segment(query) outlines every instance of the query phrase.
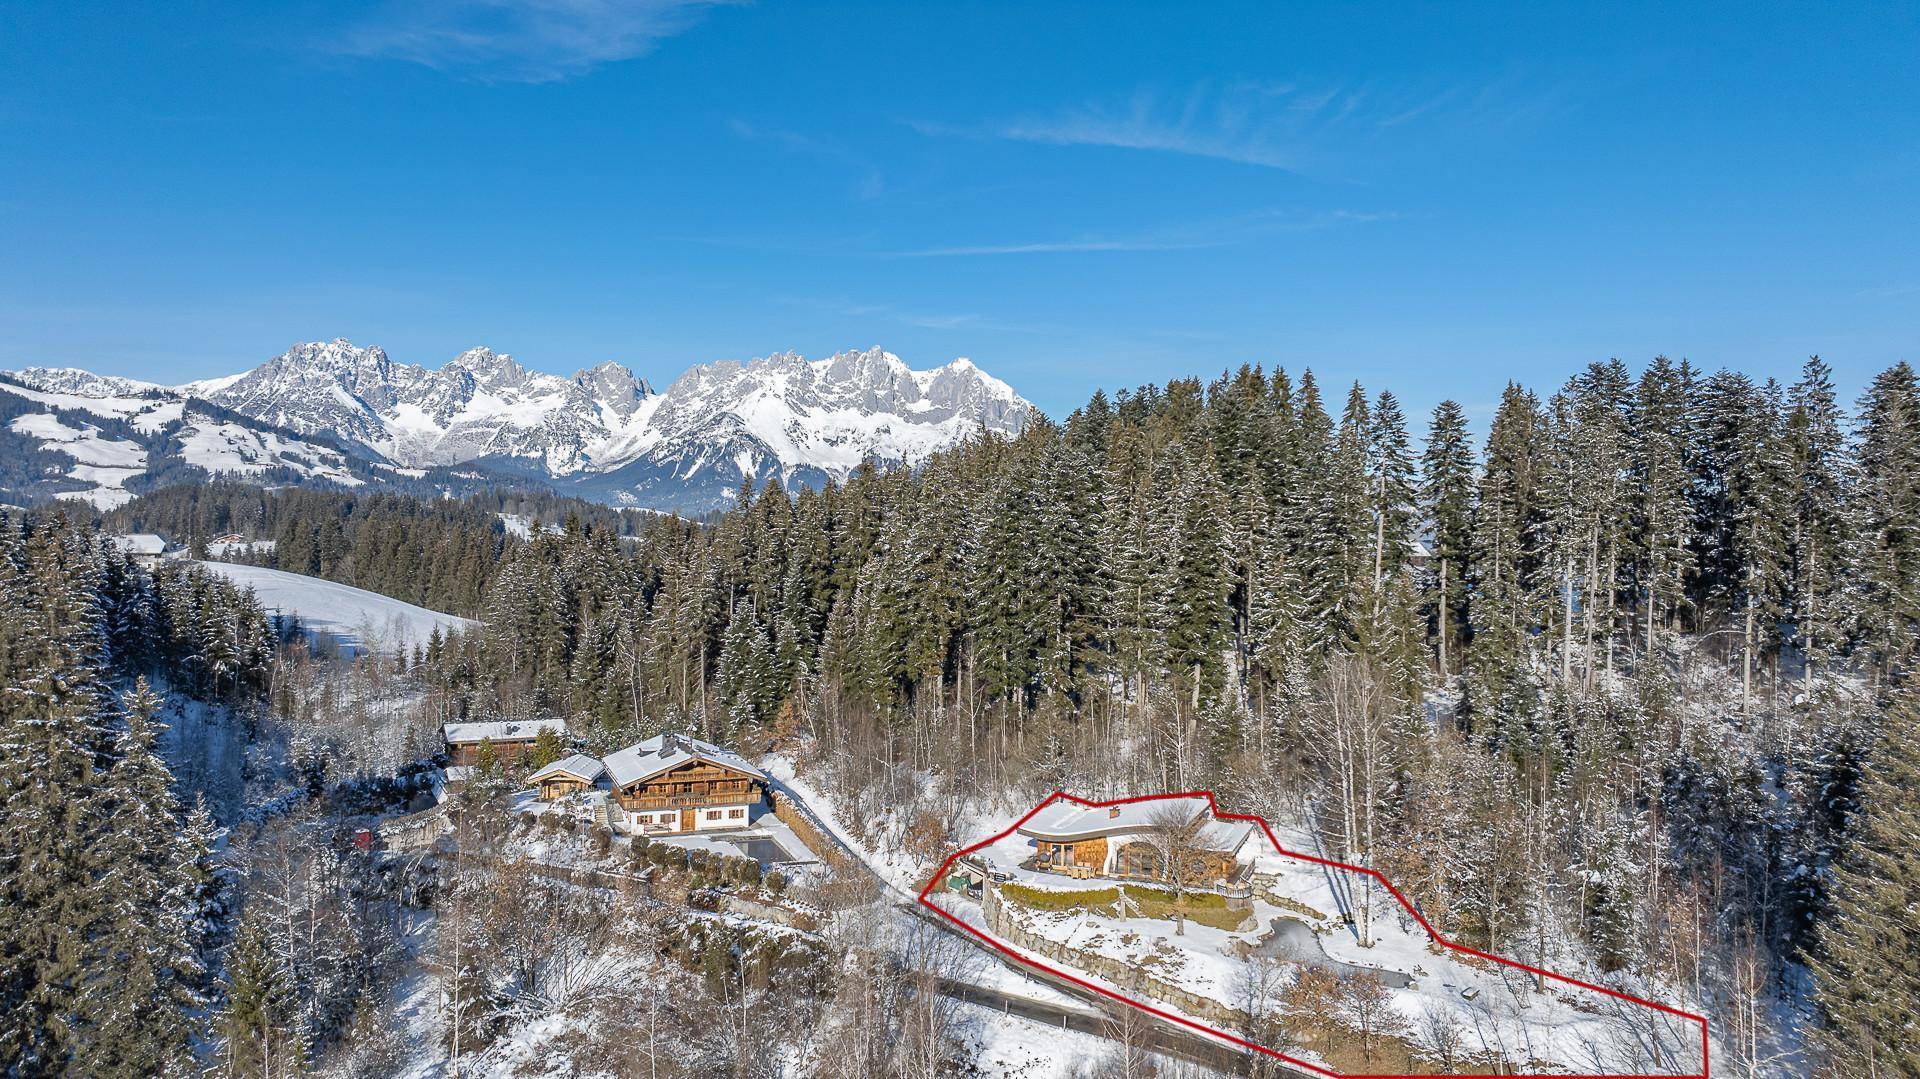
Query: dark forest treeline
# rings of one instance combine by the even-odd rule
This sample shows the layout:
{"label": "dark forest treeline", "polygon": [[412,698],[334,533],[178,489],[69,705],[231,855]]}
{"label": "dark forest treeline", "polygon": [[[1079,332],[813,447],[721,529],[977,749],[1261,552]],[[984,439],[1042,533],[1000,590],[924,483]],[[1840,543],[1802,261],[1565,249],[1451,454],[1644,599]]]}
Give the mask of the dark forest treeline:
{"label": "dark forest treeline", "polygon": [[274,541],[274,548],[249,557],[257,564],[320,577],[371,590],[431,609],[464,615],[477,613],[502,552],[511,539],[497,517],[503,513],[555,526],[570,518],[620,532],[643,526],[648,516],[540,492],[498,491],[460,499],[424,500],[393,493],[355,493],[286,488],[268,489],[252,484],[224,481],[205,485],[167,487],[104,515],[114,531],[156,531],[192,549],[227,533]]}
{"label": "dark forest treeline", "polygon": [[[1705,639],[1740,672],[1742,707],[1830,667],[1897,679],[1913,654],[1920,576],[1915,464],[1920,462],[1920,391],[1905,364],[1883,373],[1862,401],[1856,439],[1818,359],[1792,389],[1658,359],[1636,379],[1619,362],[1592,366],[1547,400],[1509,385],[1482,454],[1469,445],[1461,408],[1443,402],[1417,458],[1395,397],[1352,389],[1335,418],[1313,379],[1248,369],[1205,386],[1196,379],[1095,400],[1059,425],[1039,421],[1019,438],[962,445],[910,473],[861,472],[845,486],[791,495],[771,485],[703,531],[662,519],[623,548],[589,528],[510,551],[486,603],[510,673],[527,675],[545,707],[614,716],[660,703],[763,721],[798,687],[822,685],[889,716],[939,701],[1018,717],[1051,707],[1102,708],[1147,684],[1168,689],[1172,703],[1207,718],[1219,750],[1238,747],[1272,716],[1295,679],[1339,653],[1367,654],[1409,688],[1431,675],[1464,675],[1463,722],[1496,726],[1542,706],[1547,686],[1527,673],[1540,660],[1585,691],[1677,638]],[[590,665],[617,683],[582,685],[575,659],[617,640],[643,663]]]}
{"label": "dark forest treeline", "polygon": [[[1313,379],[1254,369],[1094,399],[1063,422],[967,443],[910,472],[865,471],[826,491],[763,489],[705,528],[660,519],[627,544],[589,526],[510,548],[484,599],[480,638],[433,649],[432,679],[468,710],[567,713],[604,748],[666,723],[692,723],[714,738],[749,742],[804,726],[839,759],[849,797],[914,799],[895,765],[945,776],[954,809],[1062,789],[1125,793],[1210,786],[1246,809],[1301,813],[1340,857],[1389,869],[1449,933],[1547,961],[1569,932],[1588,963],[1686,983],[1699,1002],[1769,994],[1788,961],[1808,955],[1878,720],[1871,690],[1896,685],[1909,669],[1920,606],[1920,385],[1904,363],[1878,375],[1850,417],[1817,358],[1791,387],[1660,359],[1635,374],[1618,362],[1592,365],[1548,397],[1509,385],[1482,447],[1471,446],[1460,406],[1443,402],[1417,455],[1396,398],[1352,388],[1333,404]],[[1701,958],[1705,927],[1738,947]],[[1760,955],[1758,976],[1734,969],[1734,955]]]}
{"label": "dark forest treeline", "polygon": [[192,1011],[203,1001],[211,924],[213,824],[203,808],[180,805],[169,768],[159,753],[161,699],[143,680],[152,676],[176,693],[210,702],[255,701],[265,690],[275,642],[262,610],[224,582],[173,566],[150,576],[113,552],[96,531],[59,515],[0,515],[0,911],[0,1074],[150,1076],[191,1066]]}

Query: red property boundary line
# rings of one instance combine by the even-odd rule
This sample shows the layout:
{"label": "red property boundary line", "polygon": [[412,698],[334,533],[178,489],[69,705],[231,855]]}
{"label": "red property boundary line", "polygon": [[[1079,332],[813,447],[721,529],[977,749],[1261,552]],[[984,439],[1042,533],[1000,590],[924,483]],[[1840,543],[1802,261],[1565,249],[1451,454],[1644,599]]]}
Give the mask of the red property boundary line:
{"label": "red property boundary line", "polygon": [[1288,1055],[1189,1018],[1154,1007],[1020,953],[928,900],[957,860],[1006,838],[1046,807],[1062,799],[1091,809],[1166,799],[1204,797],[1214,819],[1248,821],[1258,825],[1280,855],[1372,877],[1407,910],[1433,941],[1448,949],[1636,1004],[1698,1024],[1701,1032],[1702,1066],[1700,1072],[1679,1076],[1669,1073],[1567,1075],[1560,1073],[1452,1073],[1445,1079],[1708,1079],[1708,1022],[1705,1017],[1455,943],[1441,936],[1422,915],[1380,872],[1283,848],[1265,819],[1257,815],[1221,813],[1210,789],[1094,801],[1056,791],[1004,831],[951,854],[919,894],[918,902],[959,928],[1012,959],[1119,1002],[1210,1036],[1334,1079],[1435,1079],[1431,1076],[1406,1073],[1340,1073]]}

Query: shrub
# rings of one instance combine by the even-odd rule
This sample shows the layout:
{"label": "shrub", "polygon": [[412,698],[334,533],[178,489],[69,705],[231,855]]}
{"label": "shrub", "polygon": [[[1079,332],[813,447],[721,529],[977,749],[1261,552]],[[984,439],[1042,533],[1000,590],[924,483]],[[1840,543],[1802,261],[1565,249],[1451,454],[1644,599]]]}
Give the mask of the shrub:
{"label": "shrub", "polygon": [[541,825],[549,832],[558,831],[561,826],[561,819],[557,814],[548,813],[541,816]]}
{"label": "shrub", "polygon": [[590,832],[591,848],[595,854],[604,856],[610,851],[612,836],[611,830],[603,826],[594,826]]}
{"label": "shrub", "polygon": [[778,870],[774,870],[766,874],[763,882],[765,887],[776,896],[783,893],[787,885],[787,880],[784,874]]}

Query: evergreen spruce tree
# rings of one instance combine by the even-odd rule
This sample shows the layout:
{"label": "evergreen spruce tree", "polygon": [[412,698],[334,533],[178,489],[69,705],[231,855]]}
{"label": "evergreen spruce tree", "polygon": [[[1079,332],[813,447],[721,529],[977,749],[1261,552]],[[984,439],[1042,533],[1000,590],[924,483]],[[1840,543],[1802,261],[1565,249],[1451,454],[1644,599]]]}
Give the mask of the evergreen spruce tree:
{"label": "evergreen spruce tree", "polygon": [[1906,691],[1888,711],[1872,761],[1866,766],[1859,811],[1851,825],[1848,849],[1833,872],[1831,906],[1819,930],[1817,951],[1810,964],[1815,976],[1816,995],[1825,1023],[1813,1038],[1825,1051],[1834,1074],[1867,1078],[1920,1075],[1920,933],[1915,932],[1914,911],[1920,908],[1920,854],[1912,840],[1920,831],[1920,700]]}
{"label": "evergreen spruce tree", "polygon": [[1830,368],[1816,356],[1809,358],[1791,392],[1786,434],[1793,486],[1793,528],[1790,543],[1790,612],[1808,686],[1818,666],[1830,661],[1842,643],[1843,613],[1840,600],[1845,579],[1846,503],[1849,494],[1844,415],[1837,401]]}
{"label": "evergreen spruce tree", "polygon": [[90,1034],[115,1013],[108,991],[106,940],[116,903],[100,879],[108,866],[113,825],[102,800],[91,796],[99,778],[95,763],[107,755],[112,703],[103,682],[104,641],[96,623],[94,559],[99,551],[59,522],[30,525],[22,534],[6,534],[0,565],[0,631],[6,676],[0,682],[0,844],[0,994],[0,1071],[26,1075],[61,1075],[81,1057]]}
{"label": "evergreen spruce tree", "polygon": [[536,736],[530,754],[529,765],[536,770],[563,758],[566,754],[566,750],[557,732],[551,727],[543,727]]}
{"label": "evergreen spruce tree", "polygon": [[1443,676],[1451,675],[1462,654],[1467,617],[1467,573],[1470,563],[1474,459],[1462,408],[1450,399],[1436,406],[1423,453],[1420,498],[1421,515],[1432,535],[1428,570],[1429,606],[1436,661]]}
{"label": "evergreen spruce tree", "polygon": [[296,1006],[289,976],[273,950],[260,918],[245,916],[226,959],[223,976],[225,1005],[216,1020],[221,1072],[226,1075],[264,1079],[298,1073],[304,1068],[305,1054],[297,1031]]}
{"label": "evergreen spruce tree", "polygon": [[1873,379],[1858,408],[1859,439],[1856,449],[1857,484],[1850,529],[1855,539],[1848,560],[1853,582],[1851,608],[1857,617],[1859,638],[1878,675],[1888,678],[1902,671],[1911,658],[1916,624],[1920,624],[1920,380],[1909,365],[1900,362]]}
{"label": "evergreen spruce tree", "polygon": [[180,1068],[189,1058],[186,1013],[198,1001],[194,988],[202,973],[193,945],[195,887],[182,865],[191,855],[182,848],[181,821],[171,789],[172,777],[153,748],[159,730],[160,699],[141,678],[124,700],[125,728],[117,742],[116,757],[97,794],[109,804],[115,829],[105,840],[108,868],[101,882],[113,904],[97,943],[109,953],[96,974],[105,1009],[75,1056],[74,1065],[87,1074],[152,1075]]}
{"label": "evergreen spruce tree", "polygon": [[1631,445],[1630,462],[1633,484],[1629,505],[1633,573],[1643,647],[1650,652],[1658,646],[1660,634],[1671,628],[1686,606],[1685,585],[1691,529],[1689,486],[1687,406],[1692,393],[1692,371],[1685,363],[1676,366],[1663,356],[1651,361],[1637,385],[1629,419]]}
{"label": "evergreen spruce tree", "polygon": [[1535,624],[1530,603],[1535,586],[1542,503],[1538,487],[1543,470],[1539,405],[1533,395],[1516,384],[1509,384],[1489,431],[1484,467],[1476,490],[1471,581],[1474,592],[1472,642],[1468,657],[1468,699],[1471,713],[1513,711],[1512,694],[1522,688],[1517,680],[1527,642]]}

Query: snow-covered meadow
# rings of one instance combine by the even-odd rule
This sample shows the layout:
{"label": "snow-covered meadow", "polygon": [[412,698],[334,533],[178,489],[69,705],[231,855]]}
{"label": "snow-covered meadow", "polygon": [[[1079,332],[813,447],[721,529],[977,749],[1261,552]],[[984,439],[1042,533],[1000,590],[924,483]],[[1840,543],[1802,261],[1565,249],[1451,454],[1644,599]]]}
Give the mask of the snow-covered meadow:
{"label": "snow-covered meadow", "polygon": [[436,630],[442,636],[475,628],[479,622],[430,610],[366,590],[287,571],[221,562],[200,562],[198,566],[252,591],[269,614],[296,617],[304,629],[351,654],[374,652],[390,654],[425,645]]}

